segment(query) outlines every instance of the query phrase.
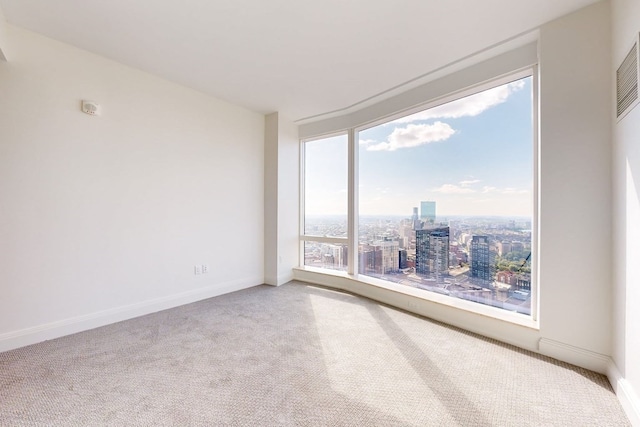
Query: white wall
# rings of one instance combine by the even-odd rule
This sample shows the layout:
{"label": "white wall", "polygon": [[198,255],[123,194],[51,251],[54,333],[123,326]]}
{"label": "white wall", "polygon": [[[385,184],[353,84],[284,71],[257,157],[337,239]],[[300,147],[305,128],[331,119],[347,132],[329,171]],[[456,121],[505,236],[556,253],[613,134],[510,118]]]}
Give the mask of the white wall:
{"label": "white wall", "polygon": [[298,264],[299,217],[298,213],[299,203],[299,143],[297,126],[292,121],[285,118],[280,113],[272,113],[265,118],[265,283],[278,286],[293,279],[293,270]]}
{"label": "white wall", "polygon": [[[0,62],[0,323],[0,350],[262,283],[264,276],[264,220],[263,213],[264,117],[103,58],[8,25],[8,40],[12,53],[10,62]],[[93,117],[80,112],[80,100],[90,99],[102,104],[103,116]],[[194,264],[209,264],[210,274],[194,276]]]}
{"label": "white wall", "polygon": [[544,25],[540,33],[540,188],[540,327],[543,338],[606,355],[610,355],[610,293],[611,198],[610,193],[611,124],[610,117],[611,82],[610,67],[610,13],[608,2],[600,2]]}
{"label": "white wall", "polygon": [[299,265],[299,239],[300,229],[299,200],[300,192],[299,183],[300,171],[299,167],[300,155],[299,148],[298,127],[290,120],[279,114],[279,143],[278,190],[279,194],[278,201],[279,206],[278,225],[279,229],[278,238],[278,284],[283,284],[293,279],[293,268]]}
{"label": "white wall", "polygon": [[264,157],[265,155],[264,180],[264,223],[265,229],[264,246],[265,284],[277,286],[278,284],[278,221],[278,128],[279,114],[277,112],[265,116]]}
{"label": "white wall", "polygon": [[[626,412],[634,415],[636,423],[640,425],[640,274],[637,264],[640,259],[640,107],[637,107],[621,120],[613,125],[613,247],[612,255],[613,263],[613,359],[620,373],[619,394],[626,393]],[[615,72],[640,32],[640,3],[636,0],[613,0],[612,5],[613,39],[613,48],[611,72]]]}
{"label": "white wall", "polygon": [[6,31],[7,24],[3,14],[3,12],[0,8],[0,61],[7,60],[8,56],[7,49],[7,38]]}

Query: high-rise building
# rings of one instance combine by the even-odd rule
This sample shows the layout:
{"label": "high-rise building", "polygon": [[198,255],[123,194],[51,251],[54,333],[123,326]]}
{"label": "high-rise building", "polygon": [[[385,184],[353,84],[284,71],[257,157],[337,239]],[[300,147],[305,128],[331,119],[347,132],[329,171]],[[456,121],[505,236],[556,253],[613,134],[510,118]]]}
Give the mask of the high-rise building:
{"label": "high-rise building", "polygon": [[434,224],[436,219],[436,201],[420,201],[420,219],[425,222],[429,224]]}
{"label": "high-rise building", "polygon": [[416,230],[416,273],[430,278],[434,278],[439,282],[443,282],[444,274],[448,272],[449,264],[449,227],[431,227],[420,230]]}
{"label": "high-rise building", "polygon": [[399,250],[399,270],[405,270],[408,268],[407,259],[407,251],[403,249]]}
{"label": "high-rise building", "polygon": [[419,218],[418,211],[418,207],[413,207],[412,222],[412,226],[413,230],[417,230],[421,228],[422,228],[422,224]]}
{"label": "high-rise building", "polygon": [[514,252],[522,252],[525,250],[525,246],[524,245],[522,242],[514,241],[511,245],[511,250]]}
{"label": "high-rise building", "polygon": [[379,274],[385,274],[395,272],[397,272],[399,268],[399,243],[390,239],[384,239],[384,240],[373,242],[376,252],[380,252],[380,269]]}
{"label": "high-rise building", "polygon": [[368,244],[363,244],[365,245],[360,245],[358,255],[359,259],[358,264],[358,269],[360,274],[375,274],[377,269],[376,268],[376,252],[374,247]]}
{"label": "high-rise building", "polygon": [[412,220],[408,219],[403,219],[400,223],[398,231],[398,237],[399,247],[402,249],[408,249],[412,240],[415,240],[414,224]]}
{"label": "high-rise building", "polygon": [[509,253],[513,250],[511,242],[505,241],[501,242],[498,242],[497,246],[498,248],[498,253],[501,257]]}
{"label": "high-rise building", "polygon": [[493,258],[490,248],[490,244],[488,236],[474,235],[471,241],[471,249],[470,253],[471,259],[471,277],[473,282],[483,287],[489,288],[492,282]]}
{"label": "high-rise building", "polygon": [[319,249],[320,255],[320,261],[323,268],[345,270],[347,265],[347,245],[321,244]]}
{"label": "high-rise building", "polygon": [[391,273],[396,273],[399,269],[399,245],[397,241],[386,238],[383,240],[376,241],[370,244],[360,245],[359,252],[359,273],[364,274],[372,274],[381,275]]}

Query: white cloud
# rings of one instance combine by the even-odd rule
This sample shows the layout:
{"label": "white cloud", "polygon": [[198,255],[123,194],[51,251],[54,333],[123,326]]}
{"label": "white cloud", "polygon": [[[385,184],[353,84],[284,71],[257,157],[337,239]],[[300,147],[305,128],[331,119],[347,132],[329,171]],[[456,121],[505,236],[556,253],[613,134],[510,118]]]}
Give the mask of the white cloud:
{"label": "white cloud", "polygon": [[441,187],[435,188],[430,191],[446,194],[460,194],[475,193],[475,191],[469,188],[467,188],[453,184],[443,184]]}
{"label": "white cloud", "polygon": [[514,188],[506,188],[501,191],[502,194],[524,194],[528,192],[527,190],[518,189]]}
{"label": "white cloud", "polygon": [[484,186],[482,190],[482,193],[488,193],[493,192],[497,190],[497,188],[492,186]]}
{"label": "white cloud", "polygon": [[439,118],[450,118],[471,117],[476,116],[494,106],[505,102],[510,95],[520,90],[524,87],[524,82],[520,80],[506,85],[500,86],[441,105],[418,113],[395,120],[393,123],[407,123]]}
{"label": "white cloud", "polygon": [[359,142],[360,145],[366,145],[378,142],[372,139],[360,139]]}
{"label": "white cloud", "polygon": [[393,132],[388,137],[386,142],[381,142],[367,147],[367,151],[394,151],[401,148],[409,148],[424,145],[433,142],[442,141],[447,139],[455,133],[456,131],[447,124],[439,121],[432,124],[411,124],[402,128],[395,128]]}
{"label": "white cloud", "polygon": [[510,187],[504,188],[499,188],[491,186],[484,186],[482,190],[482,193],[497,193],[510,195],[517,194],[527,194],[529,191],[525,189],[519,189]]}
{"label": "white cloud", "polygon": [[468,180],[460,181],[460,183],[459,184],[464,187],[472,185],[480,182],[480,180],[476,179],[474,180]]}

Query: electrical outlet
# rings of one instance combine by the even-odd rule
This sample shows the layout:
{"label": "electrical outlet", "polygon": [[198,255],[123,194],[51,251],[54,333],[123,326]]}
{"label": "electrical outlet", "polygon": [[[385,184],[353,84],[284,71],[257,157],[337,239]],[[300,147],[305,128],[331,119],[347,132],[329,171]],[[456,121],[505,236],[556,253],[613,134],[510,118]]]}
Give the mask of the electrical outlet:
{"label": "electrical outlet", "polygon": [[209,268],[208,264],[202,264],[201,268],[202,274],[207,274],[209,272]]}
{"label": "electrical outlet", "polygon": [[200,265],[195,265],[194,268],[194,273],[195,275],[199,275],[202,274],[202,266]]}

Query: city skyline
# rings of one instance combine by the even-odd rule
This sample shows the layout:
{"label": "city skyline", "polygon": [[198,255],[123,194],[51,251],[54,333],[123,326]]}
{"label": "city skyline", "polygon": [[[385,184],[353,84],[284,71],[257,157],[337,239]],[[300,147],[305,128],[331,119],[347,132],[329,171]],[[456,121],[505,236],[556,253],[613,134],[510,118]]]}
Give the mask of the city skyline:
{"label": "city skyline", "polygon": [[[531,262],[532,238],[531,223],[527,220],[522,221],[477,217],[460,218],[434,224],[429,217],[423,220],[417,219],[417,207],[412,216],[405,215],[402,219],[377,216],[362,219],[358,228],[358,240],[352,248],[347,243],[306,241],[304,245],[304,265],[344,272],[347,268],[349,250],[355,250],[357,254],[357,270],[360,274],[406,286],[492,306],[528,315],[531,311]],[[309,220],[311,234],[331,236],[346,236],[347,224],[342,217],[326,217]]]}

